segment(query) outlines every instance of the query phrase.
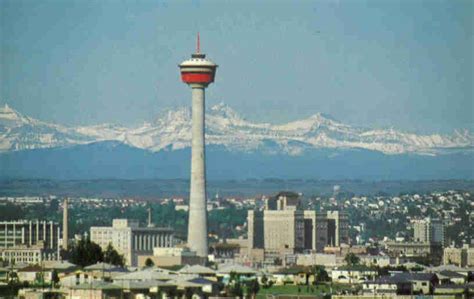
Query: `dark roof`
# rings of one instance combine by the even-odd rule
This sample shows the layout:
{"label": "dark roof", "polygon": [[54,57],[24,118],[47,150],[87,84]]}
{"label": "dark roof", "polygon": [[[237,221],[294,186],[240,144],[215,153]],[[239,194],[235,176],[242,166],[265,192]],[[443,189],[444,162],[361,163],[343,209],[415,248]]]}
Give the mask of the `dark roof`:
{"label": "dark roof", "polygon": [[215,284],[216,282],[203,278],[199,277],[197,278],[196,278],[188,280],[190,282],[194,283],[207,285],[208,284]]}
{"label": "dark roof", "polygon": [[436,289],[462,289],[466,288],[466,285],[446,284],[448,285],[440,285],[436,286]]}
{"label": "dark roof", "polygon": [[17,271],[21,272],[41,272],[43,270],[42,267],[36,264],[34,265],[29,265],[25,267],[20,269],[20,270]]}
{"label": "dark roof", "polygon": [[409,281],[430,281],[435,278],[437,278],[436,274],[430,273],[418,273],[414,272],[412,273],[399,273],[394,275],[394,277],[395,277],[408,280]]}
{"label": "dark roof", "polygon": [[445,270],[438,273],[442,276],[443,276],[451,278],[465,278],[465,276],[456,272],[447,270]]}
{"label": "dark roof", "polygon": [[280,274],[296,274],[305,273],[309,273],[311,272],[309,267],[299,266],[295,266],[287,268],[282,268],[278,269],[275,273]]}
{"label": "dark roof", "polygon": [[407,283],[410,281],[405,278],[407,277],[388,276],[382,276],[372,281],[368,281],[365,283],[372,284],[394,284]]}

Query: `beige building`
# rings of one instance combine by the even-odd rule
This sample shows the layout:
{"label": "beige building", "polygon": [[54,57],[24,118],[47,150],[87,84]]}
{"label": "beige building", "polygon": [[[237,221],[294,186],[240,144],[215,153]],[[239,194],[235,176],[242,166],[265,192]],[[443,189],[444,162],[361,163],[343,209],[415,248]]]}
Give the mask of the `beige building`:
{"label": "beige building", "polygon": [[283,253],[292,253],[302,251],[304,247],[304,215],[303,211],[293,210],[266,210],[262,211],[248,211],[248,235],[249,249],[255,249],[259,248],[267,251]]}
{"label": "beige building", "polygon": [[189,249],[185,247],[181,248],[177,247],[169,248],[160,248],[158,247],[153,249],[153,255],[142,255],[138,256],[138,260],[137,264],[140,268],[146,266],[147,260],[151,260],[154,266],[162,267],[178,265],[187,265],[202,264],[205,262],[205,258],[198,257],[194,251],[190,251]]}
{"label": "beige building", "polygon": [[111,227],[91,227],[91,241],[98,244],[104,249],[110,244],[120,253],[124,255],[127,265],[136,266],[137,264],[137,257],[140,255],[152,255],[155,247],[174,247],[174,231],[169,228],[139,227],[138,221],[125,219],[114,219]]}
{"label": "beige building", "polygon": [[462,267],[466,266],[467,262],[467,249],[463,248],[448,247],[444,249],[443,254],[443,264],[448,265],[456,265],[460,267]]}
{"label": "beige building", "polygon": [[469,247],[471,248],[467,248],[467,266],[470,267],[474,267],[474,247]]}
{"label": "beige building", "polygon": [[464,245],[462,248],[450,247],[445,248],[443,254],[443,264],[448,265],[450,264],[459,266],[460,267],[470,267],[474,266],[474,248],[467,245]]}
{"label": "beige building", "polygon": [[40,263],[44,260],[48,259],[45,253],[44,246],[40,244],[31,246],[21,245],[14,247],[4,248],[0,248],[0,256],[1,260],[6,261],[10,264],[26,263],[27,264],[36,264]]}
{"label": "beige building", "polygon": [[427,243],[415,242],[386,242],[386,247],[387,253],[392,257],[405,257],[409,258],[422,257],[428,257],[437,261],[441,262],[443,255],[443,250],[440,244]]}
{"label": "beige building", "polygon": [[[298,194],[290,192],[281,192],[274,197],[265,200],[265,208],[261,211],[248,211],[247,223],[248,225],[248,244],[249,260],[256,260],[266,259],[270,261],[276,258],[281,258],[285,255],[290,255],[302,252],[306,250],[314,252],[323,252],[324,248],[328,242],[327,238],[328,230],[326,213],[319,213],[310,210],[304,211],[300,209]],[[263,249],[264,259],[262,256],[262,251],[258,249]]]}
{"label": "beige building", "polygon": [[264,246],[265,250],[284,252],[292,253],[302,251],[304,247],[304,212],[296,210],[268,210],[264,212],[263,218],[264,226]]}
{"label": "beige building", "polygon": [[340,244],[349,244],[349,227],[348,214],[344,212],[338,211],[327,211],[327,244],[331,246],[335,246],[337,247],[342,245]]}

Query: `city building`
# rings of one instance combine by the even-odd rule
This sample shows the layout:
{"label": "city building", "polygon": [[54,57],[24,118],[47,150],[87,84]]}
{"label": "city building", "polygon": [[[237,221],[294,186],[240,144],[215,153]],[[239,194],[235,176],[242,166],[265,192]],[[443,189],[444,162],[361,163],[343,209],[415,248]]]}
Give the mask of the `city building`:
{"label": "city building", "polygon": [[347,213],[340,211],[327,211],[327,245],[339,247],[342,244],[349,244],[349,224],[348,217]]}
{"label": "city building", "polygon": [[38,244],[30,246],[24,245],[18,245],[14,247],[4,248],[0,248],[0,256],[1,260],[8,262],[10,264],[17,264],[21,263],[28,264],[36,264],[41,263],[44,259],[48,259],[43,244]]}
{"label": "city building", "polygon": [[296,262],[296,257],[291,255],[305,251],[312,252],[322,252],[327,244],[328,228],[328,223],[326,213],[321,213],[311,210],[302,210],[300,207],[299,195],[292,192],[280,192],[276,196],[265,199],[263,211],[249,210],[247,219],[248,233],[248,251],[250,256],[250,260],[255,261],[257,257],[267,260],[271,262],[276,259],[280,259],[288,261],[289,263]]}
{"label": "city building", "polygon": [[467,264],[467,250],[466,248],[446,247],[443,251],[443,264],[446,265],[455,265],[461,267],[465,267]]}
{"label": "city building", "polygon": [[[275,196],[266,200],[264,210],[260,211],[249,210],[247,219],[248,227],[248,249],[264,249],[266,253],[278,255],[283,254],[292,254],[296,252],[300,252],[304,249],[305,243],[304,244],[305,230],[304,211],[298,209],[298,195],[290,192],[281,192]],[[313,233],[313,227],[310,225],[308,234]],[[316,220],[315,215],[312,219],[308,213],[309,221]]]}
{"label": "city building", "polygon": [[191,58],[179,64],[182,81],[190,86],[192,90],[192,140],[191,167],[190,190],[188,237],[188,246],[201,257],[207,257],[208,253],[208,243],[206,201],[205,140],[204,126],[205,122],[205,88],[214,81],[217,65],[211,61],[207,59],[205,54],[200,53],[200,43],[198,34],[196,53],[192,54]]}
{"label": "city building", "polygon": [[392,257],[402,257],[413,258],[428,257],[435,262],[440,262],[443,256],[443,251],[442,247],[438,244],[429,243],[423,242],[396,242],[392,241],[390,242],[386,242],[385,245],[388,254]]}
{"label": "city building", "polygon": [[250,249],[259,248],[264,249],[264,224],[263,217],[264,211],[259,211],[249,210],[247,215],[248,235],[248,243],[249,241],[248,248]]}
{"label": "city building", "polygon": [[138,256],[138,260],[137,264],[140,268],[147,265],[147,260],[150,260],[154,266],[161,267],[166,267],[180,265],[186,265],[205,264],[205,258],[197,256],[196,252],[192,251],[185,247],[172,247],[168,248],[156,247],[153,251],[152,255],[142,255]]}
{"label": "city building", "polygon": [[474,267],[474,247],[471,247],[467,248],[467,266],[470,267]]}
{"label": "city building", "polygon": [[327,218],[325,213],[319,213],[315,211],[305,210],[304,213],[304,249],[319,252],[323,252],[325,247],[328,243],[328,238],[327,240],[328,232],[328,225]]}
{"label": "city building", "polygon": [[414,231],[414,242],[425,242],[438,244],[445,245],[445,235],[444,226],[442,221],[436,219],[426,218],[424,219],[412,220]]}
{"label": "city building", "polygon": [[304,248],[304,211],[289,209],[291,210],[269,210],[263,211],[263,218],[264,228],[263,232],[264,248],[267,251],[271,251],[281,253],[287,253],[291,254],[297,252],[301,252]]}
{"label": "city building", "polygon": [[57,259],[59,255],[59,242],[61,234],[61,229],[58,223],[51,221],[33,221],[20,220],[16,221],[0,221],[0,253],[5,259],[17,261],[30,259],[34,262],[45,260]]}
{"label": "city building", "polygon": [[110,244],[116,249],[118,253],[124,255],[127,265],[137,266],[137,257],[140,255],[152,255],[155,247],[174,247],[174,231],[169,228],[143,227],[139,227],[138,221],[125,219],[114,219],[111,227],[91,227],[90,232],[91,240],[99,245],[104,249]]}
{"label": "city building", "polygon": [[462,248],[457,248],[453,246],[444,248],[443,255],[443,265],[455,265],[461,267],[474,267],[474,247],[470,247],[469,245],[465,244]]}

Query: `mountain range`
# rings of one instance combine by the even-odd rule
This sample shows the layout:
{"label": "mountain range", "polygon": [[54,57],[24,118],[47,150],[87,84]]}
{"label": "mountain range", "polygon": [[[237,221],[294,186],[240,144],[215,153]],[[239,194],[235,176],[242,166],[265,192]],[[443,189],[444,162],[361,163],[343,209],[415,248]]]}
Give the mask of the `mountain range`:
{"label": "mountain range", "polygon": [[[376,129],[350,126],[321,113],[315,114],[307,118],[283,124],[260,123],[247,120],[224,103],[210,107],[206,112],[206,140],[208,151],[208,174],[217,178],[275,177],[364,178],[380,179],[391,178],[474,178],[472,169],[474,137],[469,130],[458,130],[449,135],[435,134],[425,135],[399,131],[392,129]],[[165,112],[153,122],[146,122],[139,126],[129,127],[112,124],[104,124],[89,126],[67,126],[45,122],[24,115],[6,105],[0,109],[0,177],[96,178],[107,177],[130,178],[184,178],[188,176],[191,133],[191,108],[182,108]]]}

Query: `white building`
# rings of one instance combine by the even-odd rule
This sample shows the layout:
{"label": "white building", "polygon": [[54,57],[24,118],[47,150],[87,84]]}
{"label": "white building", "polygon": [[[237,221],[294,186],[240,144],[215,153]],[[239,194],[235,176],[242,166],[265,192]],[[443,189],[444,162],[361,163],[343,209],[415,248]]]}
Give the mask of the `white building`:
{"label": "white building", "polygon": [[140,255],[152,255],[155,247],[174,247],[174,231],[170,228],[139,227],[138,221],[134,220],[120,219],[114,219],[111,227],[91,227],[90,231],[91,235],[91,241],[98,244],[104,249],[110,244],[120,253],[124,255],[127,265],[137,266],[137,257]]}

